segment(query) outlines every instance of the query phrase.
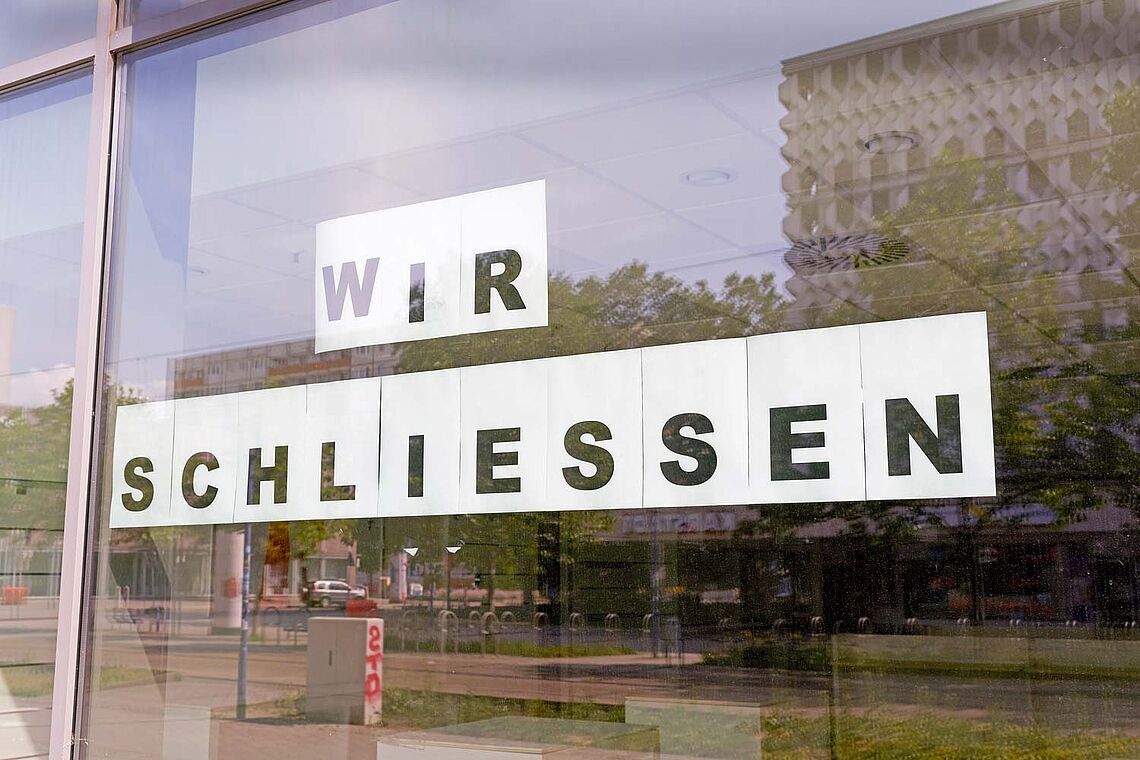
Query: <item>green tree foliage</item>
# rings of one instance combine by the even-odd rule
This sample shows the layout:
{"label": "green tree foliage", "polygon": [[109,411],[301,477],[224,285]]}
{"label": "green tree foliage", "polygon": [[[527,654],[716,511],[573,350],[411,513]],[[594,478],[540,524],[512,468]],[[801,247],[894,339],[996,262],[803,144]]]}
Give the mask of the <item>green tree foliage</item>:
{"label": "green tree foliage", "polygon": [[684,342],[746,336],[778,330],[783,322],[784,299],[775,286],[773,274],[754,276],[729,275],[717,291],[703,281],[691,284],[667,274],[650,272],[645,263],[631,262],[605,276],[578,279],[556,272],[549,279],[550,323],[548,327],[449,337],[409,344],[401,353],[400,370],[408,372],[615,350]]}
{"label": "green tree foliage", "polygon": [[[61,530],[63,525],[74,382],[69,379],[62,387],[52,392],[52,402],[40,407],[9,407],[0,412],[0,529]],[[143,398],[135,391],[108,383],[104,392],[114,405],[137,403]]]}

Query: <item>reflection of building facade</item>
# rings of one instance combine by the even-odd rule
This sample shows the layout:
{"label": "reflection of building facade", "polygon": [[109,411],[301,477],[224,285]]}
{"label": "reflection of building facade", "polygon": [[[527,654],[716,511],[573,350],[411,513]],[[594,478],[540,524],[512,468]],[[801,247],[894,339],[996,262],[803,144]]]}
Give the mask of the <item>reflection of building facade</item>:
{"label": "reflection of building facade", "polygon": [[[978,159],[1004,179],[1001,215],[1027,231],[1035,253],[1017,252],[1020,278],[1044,275],[1069,276],[1057,283],[1057,298],[1077,312],[1089,295],[1075,278],[1086,272],[1123,274],[1122,258],[1112,242],[1114,218],[1129,198],[1110,186],[1101,170],[1112,137],[1103,110],[1118,95],[1140,81],[1135,55],[1140,49],[1140,12],[1132,2],[1106,1],[1053,5],[1042,11],[1014,13],[895,35],[888,46],[876,48],[873,41],[802,56],[787,63],[780,96],[788,112],[782,123],[787,139],[783,152],[790,166],[783,179],[789,207],[783,230],[794,247],[785,258],[796,274],[788,284],[802,322],[813,323],[812,309],[848,301],[871,318],[889,318],[902,305],[885,302],[891,286],[866,287],[876,268],[908,267],[907,279],[941,263],[937,251],[893,250],[874,234],[883,215],[905,208],[939,156],[950,162]],[[975,272],[976,282],[959,270],[954,284],[963,291],[978,285],[999,285],[999,273]],[[1091,318],[1109,325],[1126,321],[1122,305],[1105,305]],[[974,257],[1003,252],[975,250]],[[980,184],[975,165],[971,178]]]}
{"label": "reflection of building facade", "polygon": [[[894,35],[888,43],[873,40],[811,54],[787,62],[780,94],[785,107],[788,212],[783,228],[793,247],[784,258],[795,274],[786,285],[794,300],[788,316],[797,327],[895,318],[950,310],[985,309],[990,315],[994,372],[1039,362],[1052,366],[1116,352],[1134,355],[1135,345],[1108,343],[1138,310],[1114,218],[1131,199],[1110,183],[1103,169],[1113,139],[1104,112],[1116,96],[1140,83],[1140,12],[1133,3],[1107,1],[1046,6],[1042,11],[970,16]],[[894,616],[1130,620],[1139,612],[1136,553],[1125,537],[1137,522],[1131,511],[1107,506],[1061,527],[1040,504],[985,504],[1001,525],[989,532],[965,515],[968,505],[937,510],[940,524],[899,549],[904,556],[878,556],[866,541],[840,535],[841,524],[803,541],[817,540],[820,558],[800,561],[815,614],[850,620],[892,608]],[[912,234],[905,241],[891,238],[892,221]],[[950,217],[968,211],[973,219],[956,225]],[[1026,334],[1042,345],[1025,352]],[[956,170],[969,184],[954,186]],[[939,239],[963,229],[959,239]],[[953,195],[964,190],[964,206]]]}
{"label": "reflection of building facade", "polygon": [[170,362],[169,373],[173,397],[181,398],[350,379],[391,374],[395,369],[400,355],[394,346],[368,346],[316,354],[313,340],[309,339],[248,347],[181,358]]}
{"label": "reflection of building facade", "polygon": [[[788,60],[780,93],[784,106],[787,212],[789,327],[804,328],[976,309],[990,314],[993,371],[1068,364],[1093,359],[1102,367],[1134,373],[1135,342],[1117,340],[1140,310],[1114,217],[1132,200],[1105,176],[1104,164],[1114,139],[1104,113],[1115,97],[1140,83],[1140,9],[1133,3],[1109,1],[1052,5],[1036,12],[988,11]],[[989,528],[964,504],[929,505],[872,519],[863,510],[853,519],[782,516],[780,507],[620,512],[605,542],[592,563],[591,580],[611,598],[627,581],[607,575],[618,551],[641,557],[650,577],[648,544],[658,541],[677,555],[662,562],[674,568],[664,593],[690,621],[823,619],[850,626],[864,616],[877,625],[909,618],[1134,621],[1140,613],[1135,514],[1105,498],[1100,508],[1060,525],[1053,511],[1034,501],[981,503]],[[905,526],[905,540],[889,539],[888,520]],[[912,235],[895,238],[891,222],[898,221]],[[1003,490],[1016,491],[1013,473],[1005,472]],[[1045,395],[1072,392],[1043,386]]]}

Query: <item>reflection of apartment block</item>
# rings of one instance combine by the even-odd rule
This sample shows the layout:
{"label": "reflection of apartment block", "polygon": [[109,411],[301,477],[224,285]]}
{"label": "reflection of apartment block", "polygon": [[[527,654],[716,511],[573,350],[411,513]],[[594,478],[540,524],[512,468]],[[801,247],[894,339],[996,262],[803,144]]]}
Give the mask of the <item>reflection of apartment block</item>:
{"label": "reflection of apartment block", "polygon": [[[783,153],[790,166],[783,181],[789,204],[783,230],[793,245],[785,258],[796,274],[786,287],[795,297],[802,324],[815,324],[814,309],[850,300],[867,319],[914,315],[914,295],[930,295],[933,307],[989,308],[993,298],[1004,303],[1002,281],[1055,275],[1059,302],[1077,301],[1090,296],[1086,272],[1122,274],[1126,254],[1114,246],[1114,216],[1131,198],[1107,180],[1102,169],[1112,139],[1103,112],[1115,96],[1140,82],[1140,7],[1126,0],[1048,5],[1033,11],[988,10],[787,61],[780,96],[788,112],[781,124],[788,138]],[[882,239],[877,219],[907,206],[938,156],[948,162],[982,160],[982,165],[962,163],[963,175],[976,177],[978,194],[987,193],[986,174],[1001,177],[1000,214],[1021,226],[1032,250],[1005,253],[1023,265],[1018,271],[952,271],[952,276],[925,277],[936,253]],[[1103,303],[1096,319],[1128,321],[1122,305]],[[889,297],[906,296],[906,305],[892,310]],[[936,221],[940,210],[934,205],[924,221]],[[967,253],[1002,255],[1000,251],[973,250]],[[924,294],[919,283],[938,284]],[[981,245],[978,240],[962,240],[962,246]],[[1102,285],[1095,298],[1111,296]]]}
{"label": "reflection of apartment block", "polygon": [[192,397],[265,388],[289,386],[392,374],[398,365],[399,350],[392,346],[368,346],[316,354],[313,341],[309,339],[256,346],[180,358],[170,362],[170,381],[175,397]]}

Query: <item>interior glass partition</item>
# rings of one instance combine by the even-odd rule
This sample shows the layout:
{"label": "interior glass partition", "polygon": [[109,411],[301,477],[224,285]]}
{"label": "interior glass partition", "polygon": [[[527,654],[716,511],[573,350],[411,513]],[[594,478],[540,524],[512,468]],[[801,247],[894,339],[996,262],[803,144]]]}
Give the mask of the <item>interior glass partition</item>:
{"label": "interior glass partition", "polygon": [[[95,589],[83,733],[90,756],[403,758],[442,750],[610,757],[1137,757],[1138,605],[1136,514],[1137,126],[1140,122],[1140,12],[1128,2],[877,4],[873,8],[820,0],[775,9],[752,3],[483,3],[331,0],[283,7],[122,56],[113,208]],[[653,422],[659,399],[683,390],[703,410]],[[334,323],[373,307],[370,330],[337,332]],[[346,461],[340,435],[362,430],[363,452]],[[826,406],[796,393],[846,387]],[[406,420],[419,417],[436,432],[417,436]],[[490,313],[499,330],[468,327]],[[766,408],[757,388],[787,400]],[[571,417],[591,404],[608,417]]]}
{"label": "interior glass partition", "polygon": [[20,758],[46,754],[54,667],[70,427],[81,238],[91,86],[90,74],[81,73],[0,96],[0,446],[0,649],[0,758]]}

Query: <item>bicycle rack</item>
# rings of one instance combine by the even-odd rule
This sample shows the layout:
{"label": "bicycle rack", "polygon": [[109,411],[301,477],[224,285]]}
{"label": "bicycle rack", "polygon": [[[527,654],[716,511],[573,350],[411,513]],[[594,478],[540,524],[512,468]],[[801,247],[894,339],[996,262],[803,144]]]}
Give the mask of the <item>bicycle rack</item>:
{"label": "bicycle rack", "polygon": [[615,613],[608,613],[605,617],[603,627],[603,631],[606,638],[620,645],[621,632],[620,629],[620,617]]}
{"label": "bicycle rack", "polygon": [[447,642],[449,635],[451,638],[454,652],[458,654],[458,642],[459,620],[455,613],[449,610],[444,610],[439,613],[437,620],[438,626],[438,639],[440,654],[446,654]]}
{"label": "bicycle rack", "polygon": [[534,614],[532,622],[535,642],[535,646],[540,646],[540,638],[542,644],[545,644],[546,632],[549,626],[549,617],[547,613],[543,612],[538,612]]}
{"label": "bicycle rack", "polygon": [[[653,623],[655,617],[653,613],[648,613],[643,616],[640,630],[643,649],[649,649],[653,631]],[[656,657],[656,647],[654,644],[653,651],[653,656]]]}
{"label": "bicycle rack", "polygon": [[501,623],[498,617],[494,612],[488,611],[482,615],[480,622],[481,638],[480,636],[481,648],[481,653],[485,656],[487,649],[487,641],[490,639],[497,654],[497,647],[494,636],[497,636],[501,629]]}
{"label": "bicycle rack", "polygon": [[581,635],[585,625],[584,616],[579,612],[574,612],[569,616],[570,647],[574,646],[576,637],[578,638],[578,642],[581,643]]}

